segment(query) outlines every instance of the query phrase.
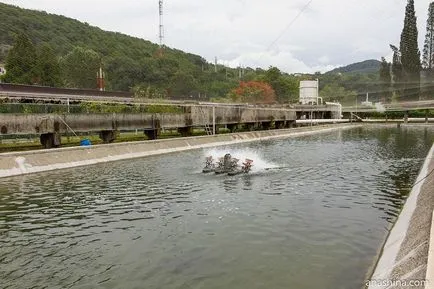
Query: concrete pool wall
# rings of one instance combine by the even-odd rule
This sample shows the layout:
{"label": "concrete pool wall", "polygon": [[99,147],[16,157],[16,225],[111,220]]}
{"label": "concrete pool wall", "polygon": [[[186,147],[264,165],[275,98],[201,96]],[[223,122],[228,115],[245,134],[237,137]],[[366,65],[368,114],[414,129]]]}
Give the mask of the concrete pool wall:
{"label": "concrete pool wall", "polygon": [[83,147],[76,147],[20,152],[13,152],[0,154],[0,178],[75,167],[95,164],[127,159],[138,158],[153,155],[176,152],[194,149],[265,140],[280,138],[293,137],[325,132],[329,132],[335,130],[352,128],[362,126],[359,124],[336,124],[332,125],[300,128],[237,133],[207,136],[178,138],[136,142],[121,143]]}
{"label": "concrete pool wall", "polygon": [[434,250],[429,247],[431,235],[432,214],[434,207],[434,145],[433,145],[426,158],[424,163],[401,212],[387,238],[373,273],[367,284],[368,288],[433,288],[434,282],[434,277],[427,273],[428,255],[429,250]]}

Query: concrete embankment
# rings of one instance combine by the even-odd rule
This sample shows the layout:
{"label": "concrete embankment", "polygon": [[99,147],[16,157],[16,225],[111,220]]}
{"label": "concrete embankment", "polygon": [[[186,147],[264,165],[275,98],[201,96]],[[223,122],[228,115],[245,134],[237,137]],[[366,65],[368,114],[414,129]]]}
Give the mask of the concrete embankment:
{"label": "concrete embankment", "polygon": [[349,124],[338,124],[333,125],[292,129],[271,130],[228,134],[210,136],[190,137],[138,142],[121,143],[83,147],[64,148],[23,152],[16,152],[0,154],[0,177],[6,177],[74,167],[89,165],[113,161],[143,157],[153,155],[176,152],[194,149],[271,139],[305,135],[342,129],[352,128],[361,125]]}
{"label": "concrete embankment", "polygon": [[427,264],[433,265],[434,260],[428,261],[429,251],[433,250],[430,246],[430,238],[434,238],[430,235],[434,205],[434,145],[433,145],[416,180],[409,196],[403,208],[386,241],[375,269],[374,273],[372,274],[368,288],[386,288],[390,289],[401,288],[434,288],[434,277],[427,273]]}

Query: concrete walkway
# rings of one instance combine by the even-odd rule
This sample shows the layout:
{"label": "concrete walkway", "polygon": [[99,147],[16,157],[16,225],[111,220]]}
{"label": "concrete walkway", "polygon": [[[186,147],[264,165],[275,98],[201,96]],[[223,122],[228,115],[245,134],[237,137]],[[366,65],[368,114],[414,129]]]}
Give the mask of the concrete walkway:
{"label": "concrete walkway", "polygon": [[[417,179],[398,219],[391,231],[388,237],[374,272],[371,278],[368,287],[369,289],[378,288],[388,289],[407,288],[425,288],[429,280],[425,281],[426,277],[432,218],[432,213],[434,209],[434,144],[428,155]],[[433,283],[434,283],[434,276],[429,276]]]}

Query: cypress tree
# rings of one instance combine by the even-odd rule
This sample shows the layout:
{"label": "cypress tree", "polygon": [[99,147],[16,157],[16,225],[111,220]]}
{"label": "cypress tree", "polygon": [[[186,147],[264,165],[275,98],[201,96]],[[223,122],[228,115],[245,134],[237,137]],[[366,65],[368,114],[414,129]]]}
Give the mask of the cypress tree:
{"label": "cypress tree", "polygon": [[425,97],[429,97],[433,88],[431,86],[432,81],[434,77],[434,1],[429,6],[426,33],[424,47],[422,63],[423,70],[421,78],[421,94]]}
{"label": "cypress tree", "polygon": [[401,36],[400,47],[402,68],[404,72],[405,88],[405,97],[419,96],[420,90],[420,73],[421,69],[420,52],[418,46],[418,41],[417,18],[415,14],[414,4],[414,0],[408,0],[406,10],[403,30]]}
{"label": "cypress tree", "polygon": [[430,72],[432,72],[434,68],[434,2],[432,2],[429,7],[426,34],[424,46],[423,56],[423,60],[422,64],[424,69]]}

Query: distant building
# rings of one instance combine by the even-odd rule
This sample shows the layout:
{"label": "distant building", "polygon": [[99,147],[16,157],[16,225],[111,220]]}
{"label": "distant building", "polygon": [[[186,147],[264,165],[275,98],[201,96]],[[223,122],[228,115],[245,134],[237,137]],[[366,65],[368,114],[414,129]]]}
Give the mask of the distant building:
{"label": "distant building", "polygon": [[369,102],[369,93],[367,93],[366,97],[366,101],[362,102],[361,105],[364,106],[373,106],[373,104],[370,100]]}
{"label": "distant building", "polygon": [[319,94],[318,96],[319,81],[317,80],[315,81],[300,81],[300,93],[299,100],[300,104],[318,104]]}
{"label": "distant building", "polygon": [[0,76],[6,74],[6,70],[3,65],[0,64]]}

